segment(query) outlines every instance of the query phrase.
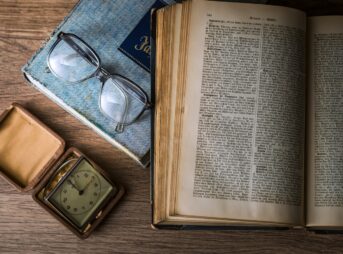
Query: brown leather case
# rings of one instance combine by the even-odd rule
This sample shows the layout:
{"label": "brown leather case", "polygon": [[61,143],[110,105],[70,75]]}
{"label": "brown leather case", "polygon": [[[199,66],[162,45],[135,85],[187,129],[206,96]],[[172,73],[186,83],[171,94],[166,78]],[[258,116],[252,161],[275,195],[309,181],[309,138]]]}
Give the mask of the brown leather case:
{"label": "brown leather case", "polygon": [[[21,192],[28,192],[32,191],[32,196],[34,200],[53,216],[61,222],[65,226],[80,238],[84,239],[88,237],[110,211],[118,202],[124,194],[124,189],[120,184],[112,182],[106,171],[101,168],[89,158],[76,148],[71,147],[65,153],[65,141],[37,118],[25,109],[24,107],[17,103],[14,103],[0,115],[0,135],[4,125],[9,123],[4,123],[7,117],[14,110],[19,112],[21,116],[29,120],[29,125],[34,125],[39,127],[43,132],[47,133],[47,138],[48,138],[54,141],[54,150],[52,156],[47,157],[45,162],[37,168],[32,167],[34,171],[30,172],[33,176],[27,179],[25,183],[18,180],[15,176],[15,172],[11,173],[9,169],[5,170],[2,164],[7,164],[0,158],[0,176],[3,178]],[[102,212],[95,220],[86,232],[81,232],[76,229],[67,221],[53,210],[38,197],[39,192],[44,188],[50,178],[63,162],[71,153],[78,157],[83,156],[103,175],[117,188],[116,194],[110,198],[102,208]],[[0,142],[0,157],[1,153],[1,139]],[[20,161],[18,163],[14,162],[14,165],[20,164]],[[28,130],[28,139],[30,133]],[[20,160],[20,156],[16,159]]]}

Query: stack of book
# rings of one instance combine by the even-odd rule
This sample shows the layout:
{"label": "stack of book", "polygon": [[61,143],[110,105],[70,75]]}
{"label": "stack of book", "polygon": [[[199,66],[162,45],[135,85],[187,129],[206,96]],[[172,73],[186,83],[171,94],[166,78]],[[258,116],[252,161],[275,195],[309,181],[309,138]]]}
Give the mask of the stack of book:
{"label": "stack of book", "polygon": [[61,32],[74,34],[83,39],[98,55],[102,62],[102,66],[112,74],[118,74],[135,82],[149,95],[151,91],[150,78],[150,52],[149,48],[150,26],[150,16],[151,10],[173,3],[173,0],[123,0],[101,1],[90,1],[80,0],[70,13],[55,30],[48,41],[36,53],[23,68],[23,72],[32,85],[82,122],[91,128],[113,145],[121,149],[143,166],[148,166],[150,159],[150,139],[151,123],[150,112],[146,113],[136,122],[127,127],[123,133],[116,133],[116,125],[101,112],[98,102],[101,89],[101,85],[97,78],[92,78],[76,84],[69,84],[53,75],[47,66],[47,59],[50,51],[57,39],[57,35]]}

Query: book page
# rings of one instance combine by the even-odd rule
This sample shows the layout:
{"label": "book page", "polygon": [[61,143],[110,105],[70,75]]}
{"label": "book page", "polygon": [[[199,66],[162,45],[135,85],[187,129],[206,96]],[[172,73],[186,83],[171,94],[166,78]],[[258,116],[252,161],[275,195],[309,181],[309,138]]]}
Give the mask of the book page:
{"label": "book page", "polygon": [[248,4],[205,1],[193,1],[190,25],[189,47],[184,115],[180,155],[181,154],[175,212],[177,215],[271,222],[298,225],[303,223],[303,171],[305,88],[305,50],[306,18],[303,12],[288,8]]}
{"label": "book page", "polygon": [[307,200],[308,211],[307,222],[308,226],[325,226],[343,227],[343,25],[343,16],[325,16],[323,17],[315,17],[309,18],[309,75],[309,104],[308,147],[309,152],[307,173],[308,187],[307,191],[308,195]]}

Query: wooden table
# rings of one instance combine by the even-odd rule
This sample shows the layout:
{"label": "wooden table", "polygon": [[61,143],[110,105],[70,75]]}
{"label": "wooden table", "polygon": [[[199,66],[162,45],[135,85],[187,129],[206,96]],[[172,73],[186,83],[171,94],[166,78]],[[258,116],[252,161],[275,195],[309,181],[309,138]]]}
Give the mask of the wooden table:
{"label": "wooden table", "polygon": [[31,111],[63,137],[67,142],[68,146],[77,146],[104,168],[109,169],[113,178],[124,184],[127,190],[127,194],[118,207],[114,209],[109,216],[90,238],[84,241],[78,239],[32,200],[30,194],[21,194],[0,178],[0,253],[147,253],[206,253],[223,252],[250,253],[254,252],[263,253],[309,253],[318,252],[343,253],[343,235],[318,235],[300,230],[262,232],[186,231],[155,231],[150,228],[149,177],[149,171],[138,166],[126,155],[112,146],[27,84],[22,75],[20,69],[74,5],[75,1],[65,0],[0,0],[0,112],[14,101],[22,103]]}

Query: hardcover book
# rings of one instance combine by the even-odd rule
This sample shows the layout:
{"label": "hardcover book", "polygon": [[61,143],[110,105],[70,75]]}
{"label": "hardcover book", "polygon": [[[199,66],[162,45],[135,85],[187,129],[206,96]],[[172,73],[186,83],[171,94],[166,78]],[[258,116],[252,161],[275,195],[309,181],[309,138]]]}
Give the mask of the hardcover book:
{"label": "hardcover book", "polygon": [[101,86],[96,77],[77,84],[69,84],[55,77],[49,70],[47,63],[47,57],[52,46],[56,40],[58,32],[72,33],[83,39],[86,43],[92,47],[99,56],[103,66],[113,74],[119,74],[137,83],[149,96],[151,91],[150,84],[149,62],[150,56],[150,45],[148,39],[150,35],[150,13],[152,8],[159,8],[173,2],[169,0],[123,0],[101,1],[82,0],[78,2],[72,11],[54,31],[49,39],[44,45],[23,68],[23,72],[32,85],[82,122],[91,128],[113,145],[117,146],[145,167],[149,162],[151,121],[150,112],[146,113],[140,120],[126,127],[123,133],[116,133],[114,123],[103,115],[99,109],[98,102]]}
{"label": "hardcover book", "polygon": [[159,9],[156,14],[154,83],[155,99],[152,177],[152,224],[156,227],[192,228],[196,226],[209,226],[281,228],[304,227],[313,230],[343,230],[343,26],[343,16],[325,16],[307,17],[306,12],[286,7],[213,1],[189,1]]}

